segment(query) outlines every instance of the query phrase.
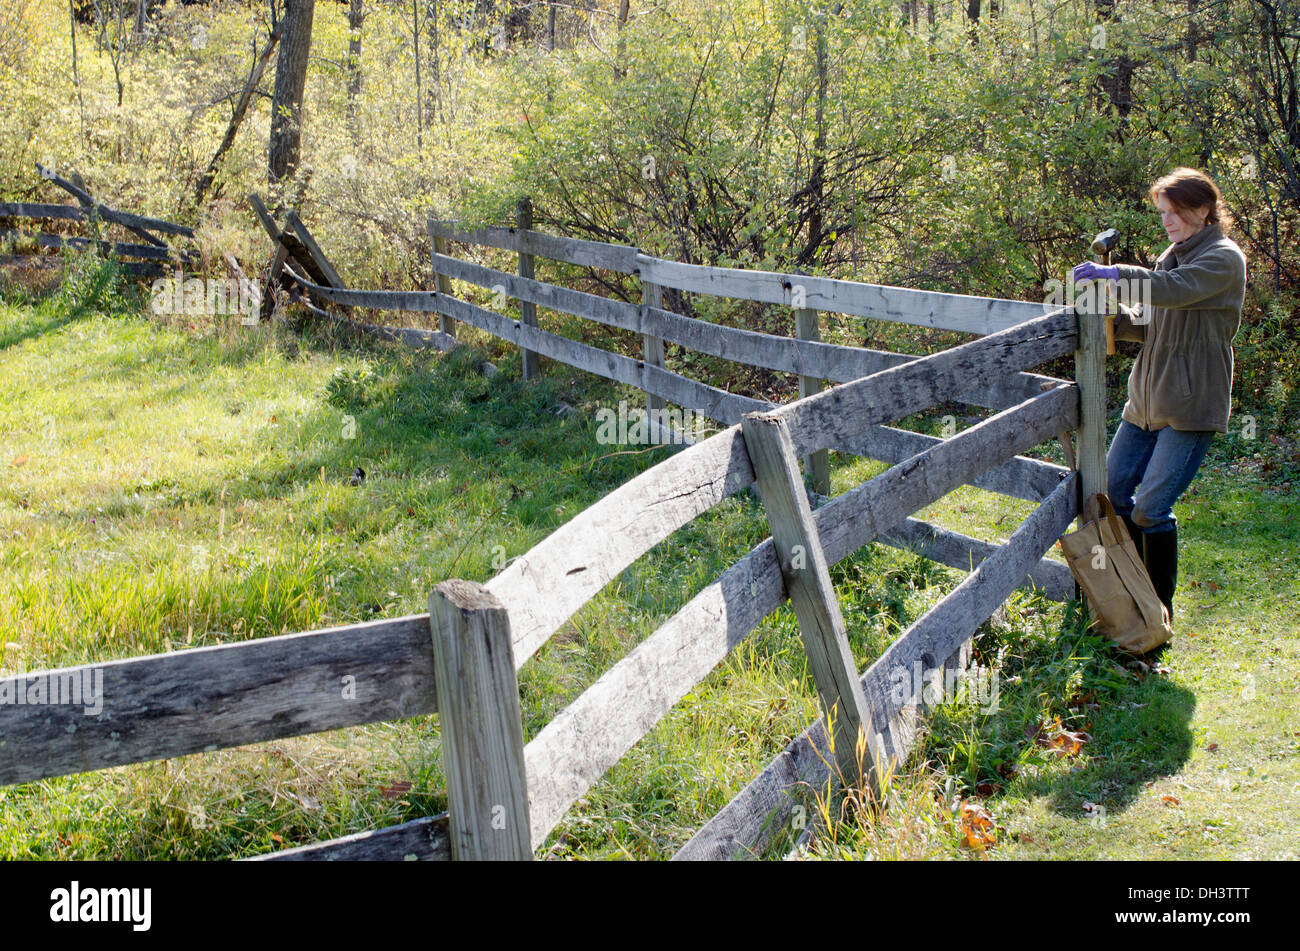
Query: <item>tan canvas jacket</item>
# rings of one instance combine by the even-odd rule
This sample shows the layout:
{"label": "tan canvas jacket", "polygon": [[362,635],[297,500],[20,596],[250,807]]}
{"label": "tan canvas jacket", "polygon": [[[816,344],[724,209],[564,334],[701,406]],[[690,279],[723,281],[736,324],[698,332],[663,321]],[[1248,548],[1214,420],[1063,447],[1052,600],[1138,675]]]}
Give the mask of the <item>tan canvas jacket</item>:
{"label": "tan canvas jacket", "polygon": [[[1184,241],[1169,246],[1157,260],[1154,271],[1134,265],[1116,265],[1120,281],[1149,281],[1141,300],[1147,302],[1150,320],[1140,324],[1142,310],[1117,314],[1115,338],[1142,342],[1142,348],[1132,368],[1122,419],[1152,431],[1169,425],[1178,430],[1227,432],[1234,364],[1231,341],[1239,328],[1246,283],[1247,263],[1241,248],[1216,225],[1209,225]],[[1127,285],[1136,291],[1139,284]]]}

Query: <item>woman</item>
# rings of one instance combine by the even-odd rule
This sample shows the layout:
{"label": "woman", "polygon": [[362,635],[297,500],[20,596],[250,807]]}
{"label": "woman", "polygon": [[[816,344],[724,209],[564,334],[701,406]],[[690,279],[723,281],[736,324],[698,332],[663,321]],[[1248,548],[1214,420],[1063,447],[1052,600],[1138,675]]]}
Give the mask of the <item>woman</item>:
{"label": "woman", "polygon": [[1099,266],[1088,262],[1074,268],[1074,280],[1118,279],[1141,291],[1141,304],[1116,316],[1115,338],[1141,342],[1142,347],[1131,371],[1122,419],[1107,456],[1108,489],[1115,511],[1122,516],[1172,623],[1177,571],[1177,523],[1172,507],[1194,478],[1216,432],[1227,433],[1233,366],[1231,341],[1239,327],[1248,267],[1243,252],[1228,235],[1232,222],[1215,182],[1198,170],[1181,167],[1153,183],[1149,194],[1172,244],[1158,257],[1154,271],[1134,265]]}

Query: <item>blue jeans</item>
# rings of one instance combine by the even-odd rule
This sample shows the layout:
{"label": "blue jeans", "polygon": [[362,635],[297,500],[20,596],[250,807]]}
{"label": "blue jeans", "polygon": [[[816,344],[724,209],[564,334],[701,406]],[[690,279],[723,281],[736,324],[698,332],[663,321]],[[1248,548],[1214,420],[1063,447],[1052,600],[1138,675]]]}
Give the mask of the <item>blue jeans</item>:
{"label": "blue jeans", "polygon": [[1117,513],[1128,516],[1148,534],[1175,530],[1176,522],[1172,507],[1194,478],[1214,436],[1215,431],[1180,431],[1167,426],[1159,430],[1149,431],[1122,420],[1107,454],[1107,475],[1110,499]]}

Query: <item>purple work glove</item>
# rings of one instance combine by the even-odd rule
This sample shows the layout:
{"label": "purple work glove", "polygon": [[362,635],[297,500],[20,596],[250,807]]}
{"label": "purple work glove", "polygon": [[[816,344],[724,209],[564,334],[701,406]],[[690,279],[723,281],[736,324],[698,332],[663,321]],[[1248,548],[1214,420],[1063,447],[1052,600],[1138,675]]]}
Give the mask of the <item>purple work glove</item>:
{"label": "purple work glove", "polygon": [[1112,280],[1118,280],[1118,271],[1116,267],[1098,265],[1092,262],[1085,262],[1075,266],[1073,270],[1073,281],[1078,281],[1099,279]]}

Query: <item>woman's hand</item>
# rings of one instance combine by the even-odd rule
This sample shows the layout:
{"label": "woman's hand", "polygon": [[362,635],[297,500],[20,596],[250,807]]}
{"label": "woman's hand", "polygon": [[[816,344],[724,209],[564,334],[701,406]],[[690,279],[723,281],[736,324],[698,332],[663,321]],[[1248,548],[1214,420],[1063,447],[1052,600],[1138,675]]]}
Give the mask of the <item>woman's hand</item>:
{"label": "woman's hand", "polygon": [[1116,267],[1099,265],[1092,262],[1085,262],[1075,266],[1073,270],[1073,281],[1078,281],[1099,279],[1112,280],[1118,279],[1118,271]]}

